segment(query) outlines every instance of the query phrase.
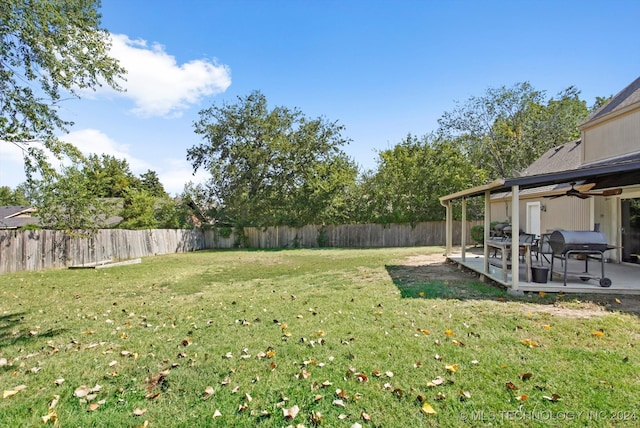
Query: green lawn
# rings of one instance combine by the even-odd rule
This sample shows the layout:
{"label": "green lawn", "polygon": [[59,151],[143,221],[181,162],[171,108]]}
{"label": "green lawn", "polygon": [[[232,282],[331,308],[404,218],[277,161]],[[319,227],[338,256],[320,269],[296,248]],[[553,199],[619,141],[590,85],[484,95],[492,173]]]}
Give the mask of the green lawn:
{"label": "green lawn", "polygon": [[[431,252],[441,254],[442,247],[362,250],[217,251],[144,258],[141,264],[97,270],[67,270],[0,275],[0,427],[39,426],[85,427],[304,426],[350,427],[355,426],[403,427],[480,425],[529,426],[633,426],[640,423],[640,324],[637,315],[612,311],[593,312],[593,305],[569,296],[533,295],[516,298],[486,284],[470,281],[423,280],[418,267],[402,268],[410,257]],[[572,309],[566,317],[558,308]]]}

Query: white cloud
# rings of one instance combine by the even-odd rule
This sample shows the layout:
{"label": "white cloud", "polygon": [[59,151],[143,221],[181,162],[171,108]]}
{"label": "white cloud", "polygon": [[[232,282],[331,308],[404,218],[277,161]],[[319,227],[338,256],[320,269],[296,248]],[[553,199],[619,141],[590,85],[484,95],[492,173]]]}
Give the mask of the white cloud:
{"label": "white cloud", "polygon": [[180,116],[182,111],[199,102],[203,97],[224,92],[231,85],[231,73],[227,66],[203,59],[193,60],[183,64],[178,64],[175,57],[167,53],[162,45],[155,43],[150,46],[143,39],[131,40],[127,35],[112,35],[111,55],[120,61],[121,65],[127,70],[126,81],[122,84],[126,91],[118,95],[132,99],[136,107],[132,110],[135,114],[143,117],[158,116]]}
{"label": "white cloud", "polygon": [[64,141],[72,144],[81,151],[84,155],[95,154],[101,155],[103,154],[110,155],[117,158],[126,160],[134,174],[140,174],[153,167],[149,163],[141,159],[137,158],[130,154],[128,145],[119,144],[100,131],[93,129],[83,129],[85,130],[74,131],[63,137]]}
{"label": "white cloud", "polygon": [[196,184],[205,182],[211,176],[205,171],[200,170],[193,176],[193,169],[191,164],[185,160],[175,159],[167,159],[168,164],[163,170],[158,173],[161,182],[169,195],[176,195],[183,192],[185,184],[191,181]]}
{"label": "white cloud", "polygon": [[17,145],[4,141],[0,141],[0,186],[7,186],[13,188],[25,181],[23,152]]}

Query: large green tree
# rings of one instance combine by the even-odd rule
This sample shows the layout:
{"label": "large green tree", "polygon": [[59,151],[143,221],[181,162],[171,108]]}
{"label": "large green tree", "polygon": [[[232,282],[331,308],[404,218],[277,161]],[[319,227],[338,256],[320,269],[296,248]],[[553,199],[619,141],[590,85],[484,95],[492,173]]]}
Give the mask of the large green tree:
{"label": "large green tree", "polygon": [[30,205],[30,202],[27,197],[24,187],[20,186],[13,190],[7,186],[2,186],[0,189],[0,206],[23,206]]}
{"label": "large green tree", "polygon": [[154,196],[159,197],[164,197],[168,195],[159,179],[158,174],[154,171],[149,169],[145,173],[140,175],[140,184],[142,188]]}
{"label": "large green tree", "polygon": [[114,156],[105,154],[99,155],[92,154],[87,159],[82,168],[83,173],[87,177],[91,192],[97,197],[104,198],[121,198],[125,196],[127,190],[132,189],[138,189],[142,188],[142,183],[140,179],[133,174],[129,165],[126,159],[119,159]]}
{"label": "large green tree", "polygon": [[343,126],[323,118],[309,119],[298,109],[279,107],[269,109],[265,95],[255,90],[247,96],[238,98],[238,103],[215,106],[200,112],[200,118],[195,124],[195,132],[203,137],[204,142],[189,149],[187,159],[193,163],[194,171],[203,168],[212,175],[207,187],[210,198],[208,208],[216,210],[215,219],[237,225],[265,226],[270,225],[299,225],[332,222],[345,187],[355,183],[357,168],[341,149],[349,141],[342,136]]}
{"label": "large green tree", "polygon": [[414,223],[424,221],[444,220],[445,212],[439,201],[439,197],[484,182],[486,178],[484,171],[475,167],[454,142],[427,135],[420,138],[408,134],[405,140],[390,149],[379,152],[379,156],[377,170],[368,174],[360,187],[359,212],[366,217],[359,220],[380,223]]}
{"label": "large green tree", "polygon": [[551,99],[547,100],[543,91],[536,90],[526,81],[510,87],[490,88],[481,96],[472,97],[464,103],[460,103],[451,112],[445,112],[439,120],[439,132],[448,139],[456,140],[475,165],[486,170],[490,178],[503,178],[513,176],[525,168],[550,148],[570,141],[579,137],[578,124],[588,117],[589,111],[585,102],[579,99],[579,91],[573,87],[569,87]]}
{"label": "large green tree", "polygon": [[47,174],[41,179],[33,182],[33,195],[42,227],[50,229],[62,230],[72,233],[90,233],[106,225],[110,217],[117,212],[113,201],[97,198],[93,192],[91,180],[78,165],[64,167],[57,175]]}
{"label": "large green tree", "polygon": [[45,151],[77,158],[79,154],[72,146],[59,140],[55,134],[67,131],[73,123],[60,116],[60,103],[66,97],[79,97],[80,91],[105,84],[120,90],[117,80],[125,73],[117,61],[109,56],[110,40],[109,33],[100,27],[99,0],[1,0],[0,5],[0,144],[15,144],[24,150],[26,171],[29,177],[39,168],[44,173],[54,172],[47,161]]}

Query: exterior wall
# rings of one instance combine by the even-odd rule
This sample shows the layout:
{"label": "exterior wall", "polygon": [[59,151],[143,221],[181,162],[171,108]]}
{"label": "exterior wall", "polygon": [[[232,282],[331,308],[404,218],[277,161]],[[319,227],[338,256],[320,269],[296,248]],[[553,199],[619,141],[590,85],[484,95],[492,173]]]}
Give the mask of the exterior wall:
{"label": "exterior wall", "polygon": [[[621,239],[619,223],[619,204],[620,198],[616,197],[599,197],[594,199],[594,221],[599,224],[600,231],[606,235],[609,245],[620,246]],[[607,257],[616,262],[621,261],[621,251],[617,250],[611,250],[607,252]]]}
{"label": "exterior wall", "polygon": [[588,163],[622,155],[640,151],[640,105],[639,107],[625,114],[583,129],[584,155],[583,163]]}
{"label": "exterior wall", "polygon": [[[551,231],[556,229],[577,230],[593,230],[593,217],[591,213],[591,198],[587,199],[582,199],[574,197],[561,197],[553,198],[521,199],[519,204],[520,212],[519,219],[522,230],[526,229],[526,202],[539,201],[544,208],[541,212],[540,227],[541,232]],[[496,201],[491,203],[491,221],[509,221],[511,218],[511,201]]]}

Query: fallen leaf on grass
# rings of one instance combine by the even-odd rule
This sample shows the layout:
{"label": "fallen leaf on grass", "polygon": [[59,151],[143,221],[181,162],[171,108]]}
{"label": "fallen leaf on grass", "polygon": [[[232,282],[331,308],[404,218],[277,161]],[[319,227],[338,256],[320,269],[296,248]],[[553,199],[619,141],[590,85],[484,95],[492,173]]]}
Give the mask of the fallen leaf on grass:
{"label": "fallen leaf on grass", "polygon": [[448,329],[444,331],[444,334],[449,335],[447,336],[454,337],[455,335],[455,333],[450,329]]}
{"label": "fallen leaf on grass", "polygon": [[214,419],[218,417],[221,417],[222,415],[221,413],[217,408],[214,412],[213,417]]}
{"label": "fallen leaf on grass", "polygon": [[3,399],[11,397],[15,395],[21,391],[26,389],[28,387],[25,385],[20,385],[15,387],[11,390],[5,390],[3,393]]}
{"label": "fallen leaf on grass", "polygon": [[437,378],[427,383],[427,386],[432,387],[442,385],[445,381],[445,379],[440,376],[437,377]]}
{"label": "fallen leaf on grass", "polygon": [[349,398],[345,390],[341,389],[336,389],[336,391],[335,392],[338,397],[342,399],[347,399]]}
{"label": "fallen leaf on grass", "polygon": [[57,425],[57,414],[54,410],[50,410],[47,414],[41,417],[43,425],[49,422],[54,423],[52,424]]}
{"label": "fallen leaf on grass", "polygon": [[169,370],[165,370],[153,375],[149,380],[148,378],[147,387],[147,391],[150,392],[154,389],[159,385],[164,385],[166,382],[166,377],[170,372]]}
{"label": "fallen leaf on grass", "polygon": [[416,330],[424,334],[425,335],[429,335],[430,333],[430,331],[425,329],[421,329],[419,328]]}
{"label": "fallen leaf on grass", "polygon": [[456,364],[446,364],[445,367],[448,372],[452,373],[456,373],[458,369],[458,365]]}
{"label": "fallen leaf on grass", "polygon": [[602,337],[604,336],[604,332],[599,330],[599,331],[592,332],[592,336],[597,337]]}
{"label": "fallen leaf on grass", "polygon": [[100,404],[98,403],[92,403],[88,406],[87,411],[92,412],[98,410],[98,409],[100,406]]}
{"label": "fallen leaf on grass", "polygon": [[368,377],[364,374],[363,373],[359,373],[357,374],[356,375],[356,379],[360,382],[364,382],[368,381]]}
{"label": "fallen leaf on grass", "polygon": [[519,374],[519,378],[522,380],[528,380],[532,377],[532,373],[528,373],[528,372],[526,373],[521,373]]}
{"label": "fallen leaf on grass", "polygon": [[310,420],[312,424],[316,425],[320,425],[323,423],[324,417],[321,412],[316,411],[312,411],[311,413]]}
{"label": "fallen leaf on grass", "polygon": [[518,387],[510,381],[509,381],[505,383],[506,388],[509,390],[513,391],[518,390]]}
{"label": "fallen leaf on grass", "polygon": [[560,396],[559,395],[554,393],[550,396],[543,396],[543,398],[547,400],[552,402],[556,402],[560,400]]}
{"label": "fallen leaf on grass", "polygon": [[421,407],[420,409],[423,414],[428,415],[436,414],[437,413],[433,408],[431,405],[426,402],[424,402]]}
{"label": "fallen leaf on grass", "polygon": [[364,421],[368,422],[371,422],[371,416],[368,414],[364,412],[361,413],[361,417]]}
{"label": "fallen leaf on grass", "polygon": [[295,375],[296,378],[300,380],[301,379],[307,379],[311,376],[311,372],[310,372],[306,370],[302,370],[300,373]]}
{"label": "fallen leaf on grass", "polygon": [[207,386],[205,389],[203,396],[203,399],[207,399],[213,395],[215,391],[213,387],[211,386]]}
{"label": "fallen leaf on grass", "polygon": [[471,396],[470,392],[461,390],[460,392],[459,390],[460,400],[460,401],[464,401],[471,398]]}
{"label": "fallen leaf on grass", "polygon": [[529,397],[525,394],[523,394],[515,397],[517,401],[526,401],[528,398]]}
{"label": "fallen leaf on grass", "polygon": [[297,415],[298,414],[300,409],[297,405],[295,405],[290,408],[286,409],[285,407],[283,410],[283,415],[285,419],[294,419]]}
{"label": "fallen leaf on grass", "polygon": [[136,416],[140,416],[144,415],[147,411],[147,408],[139,409],[141,408],[136,408],[135,410],[134,408],[133,414]]}
{"label": "fallen leaf on grass", "polygon": [[523,344],[530,347],[530,348],[534,348],[538,346],[538,345],[535,341],[528,339],[524,339],[523,341],[522,339],[522,344]]}
{"label": "fallen leaf on grass", "polygon": [[91,388],[87,386],[83,385],[75,389],[73,395],[78,398],[84,398],[91,393]]}
{"label": "fallen leaf on grass", "polygon": [[332,405],[340,407],[346,407],[344,401],[341,399],[337,399],[332,402]]}

